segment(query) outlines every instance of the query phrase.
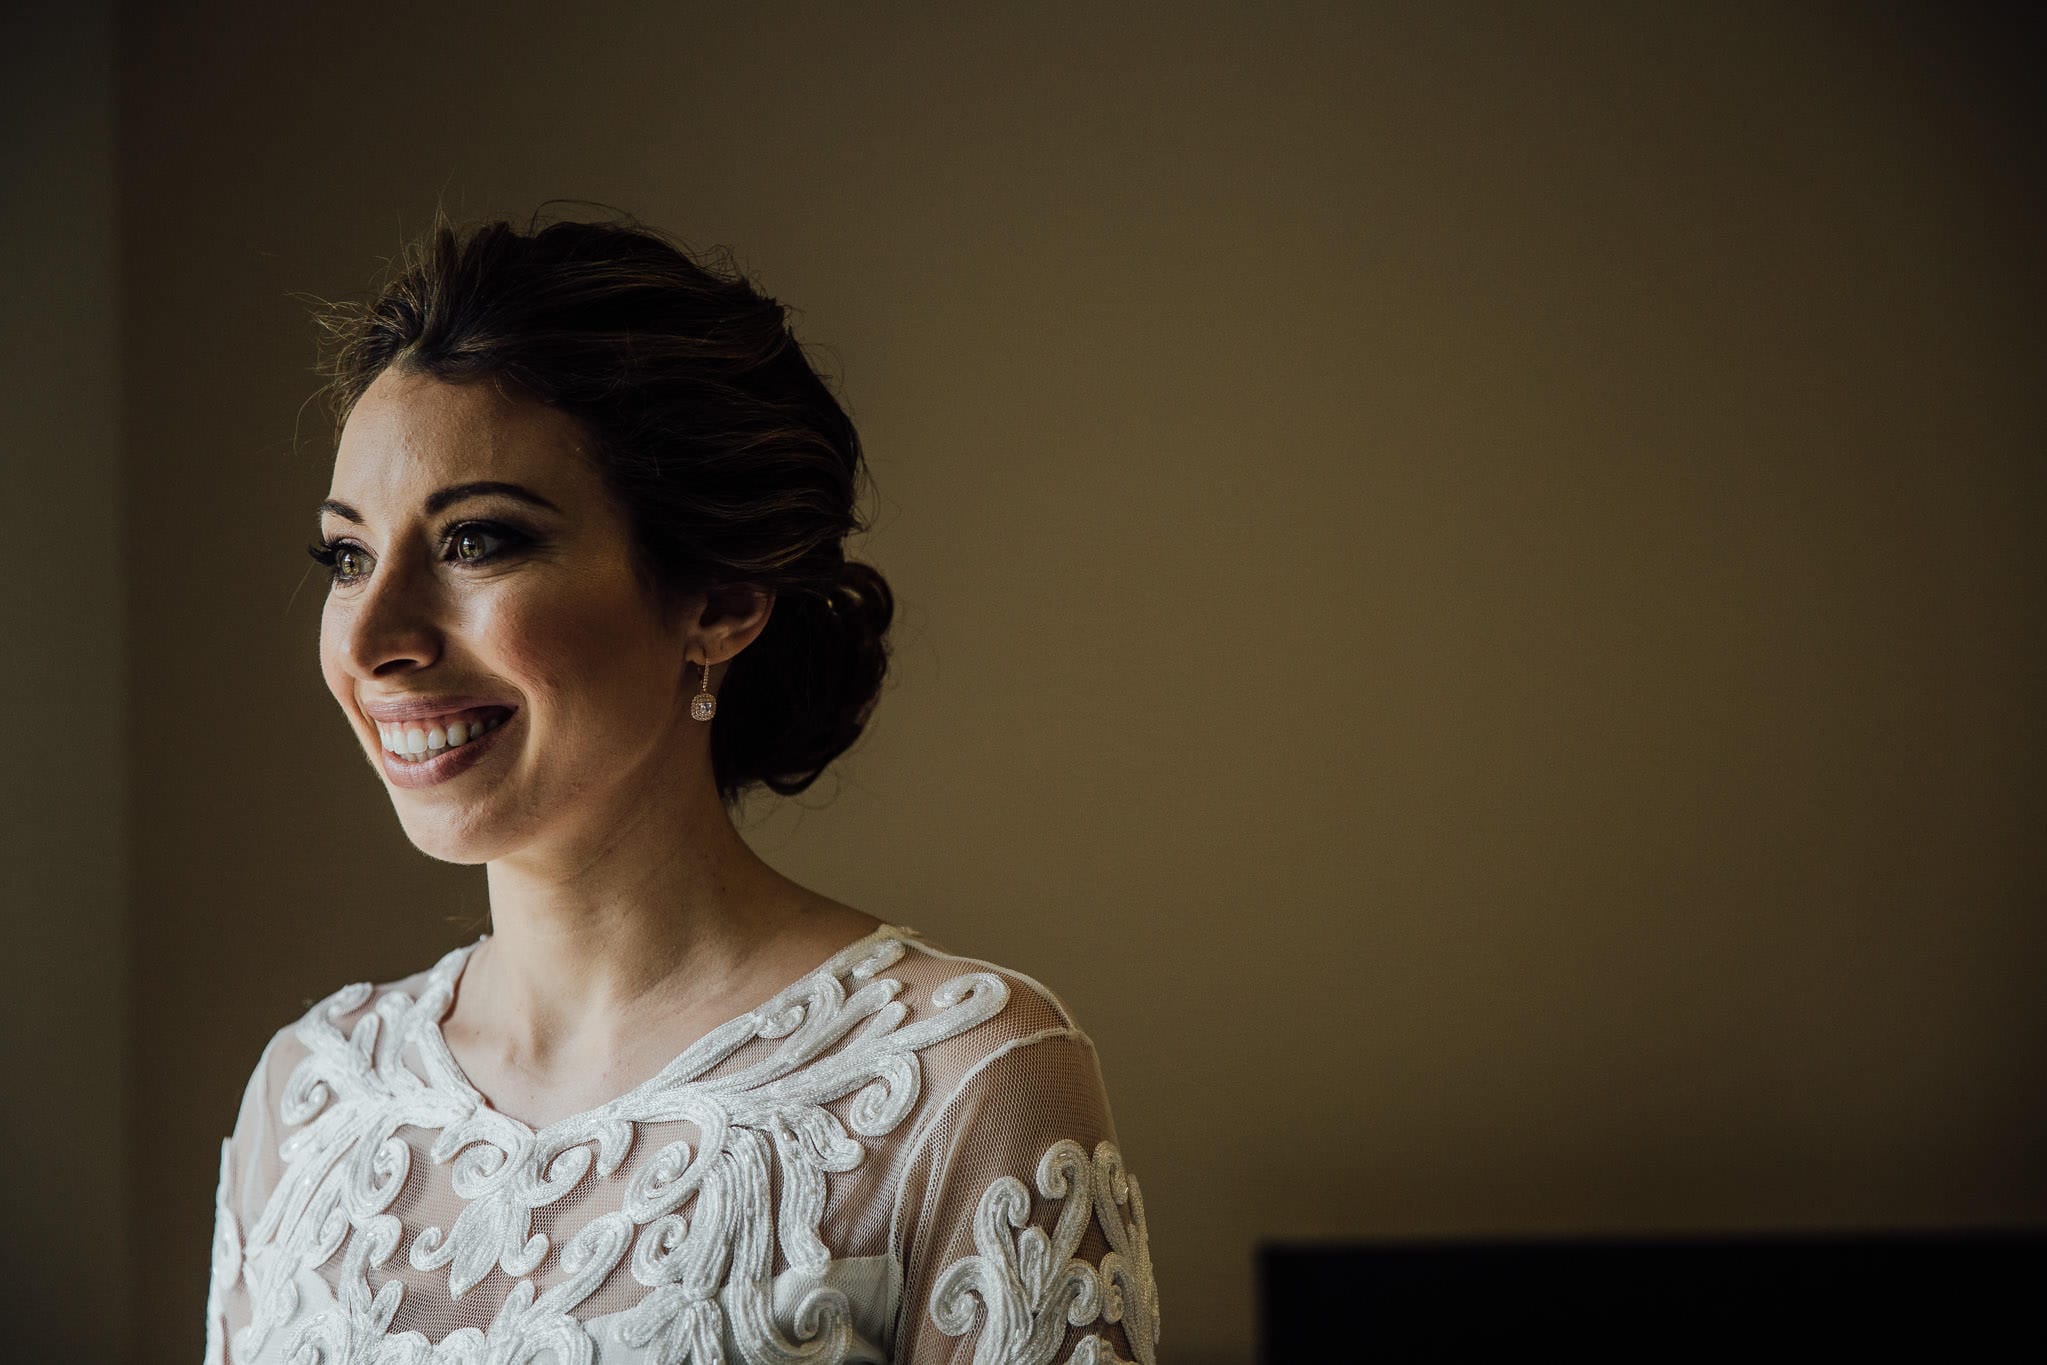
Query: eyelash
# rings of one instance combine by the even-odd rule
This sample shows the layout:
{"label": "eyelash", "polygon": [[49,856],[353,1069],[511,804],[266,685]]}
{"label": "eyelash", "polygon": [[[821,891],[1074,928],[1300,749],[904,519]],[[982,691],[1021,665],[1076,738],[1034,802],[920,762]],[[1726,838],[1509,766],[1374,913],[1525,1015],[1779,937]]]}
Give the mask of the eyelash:
{"label": "eyelash", "polygon": [[[532,538],[506,525],[485,521],[466,521],[450,527],[443,537],[444,557],[467,533],[478,533],[505,542],[502,548],[479,557],[449,560],[462,565],[471,566],[490,563],[530,542]],[[343,575],[338,571],[338,562],[343,549],[361,550],[351,542],[343,540],[319,540],[305,547],[313,560],[328,572],[331,584],[338,587],[353,586],[368,574]]]}

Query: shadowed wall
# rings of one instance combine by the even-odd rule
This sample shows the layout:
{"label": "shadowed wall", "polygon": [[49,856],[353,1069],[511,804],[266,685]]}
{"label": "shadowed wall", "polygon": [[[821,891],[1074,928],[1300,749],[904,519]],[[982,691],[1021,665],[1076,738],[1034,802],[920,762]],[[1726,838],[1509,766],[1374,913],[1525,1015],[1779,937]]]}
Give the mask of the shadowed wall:
{"label": "shadowed wall", "polygon": [[1013,7],[405,6],[372,2],[305,13],[257,3],[123,6],[119,48],[125,556],[133,825],[129,1125],[137,1360],[189,1361],[199,1343],[216,1150],[263,1039],[330,989],[411,972],[481,928],[482,875],[414,852],[317,676],[318,588],[301,553],[331,460],[302,300],[356,290],[441,199],[456,216],[519,214],[555,194],[618,203],[698,244],[732,243],[842,382],[882,494],[864,545],[902,597],[896,673],[867,739],[802,801],[758,806],[748,838],[799,881],[1051,983],[1094,1035],[1150,1221],[1169,1361],[1215,1365],[1251,1351],[1251,1245],[1262,1236],[1981,1224],[2042,1219],[2041,616],[2040,184],[2002,34],[1815,6],[1645,15],[1635,7]]}
{"label": "shadowed wall", "polygon": [[8,728],[0,754],[0,1033],[0,1126],[8,1155],[0,1261],[0,1308],[10,1358],[92,1362],[118,1359],[129,1311],[123,1053],[126,958],[124,787],[126,774],[119,407],[114,6],[84,0],[32,16],[9,15],[0,55],[0,260],[0,339],[0,709]]}

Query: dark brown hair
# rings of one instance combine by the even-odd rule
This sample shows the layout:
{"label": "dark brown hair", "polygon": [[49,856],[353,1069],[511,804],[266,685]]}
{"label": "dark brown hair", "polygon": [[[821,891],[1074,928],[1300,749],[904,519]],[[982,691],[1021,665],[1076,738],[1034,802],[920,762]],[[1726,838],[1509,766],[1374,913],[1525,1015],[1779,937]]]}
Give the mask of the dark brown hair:
{"label": "dark brown hair", "polygon": [[727,666],[710,740],[715,784],[728,809],[756,782],[786,796],[802,792],[860,736],[886,674],[893,594],[876,568],[844,558],[844,537],[868,528],[854,507],[866,471],[855,427],[788,329],[785,306],[762,292],[723,254],[703,256],[634,221],[539,223],[538,211],[523,232],[500,220],[462,231],[442,219],[407,247],[366,301],[321,304],[315,315],[323,340],[319,369],[337,437],[360,396],[387,367],[452,383],[488,382],[562,410],[586,427],[604,483],[629,517],[635,573],[664,611],[715,585],[747,584],[776,594],[767,625]]}

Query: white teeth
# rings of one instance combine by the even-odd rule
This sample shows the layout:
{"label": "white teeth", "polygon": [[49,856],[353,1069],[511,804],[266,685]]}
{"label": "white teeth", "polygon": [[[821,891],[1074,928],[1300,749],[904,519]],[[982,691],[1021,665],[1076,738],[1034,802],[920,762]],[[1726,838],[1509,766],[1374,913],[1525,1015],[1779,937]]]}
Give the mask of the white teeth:
{"label": "white teeth", "polygon": [[382,724],[377,727],[382,745],[387,751],[405,761],[422,761],[447,749],[473,741],[497,726],[505,716],[501,714],[491,714],[464,721],[456,720],[443,726],[430,723],[414,725],[402,723]]}

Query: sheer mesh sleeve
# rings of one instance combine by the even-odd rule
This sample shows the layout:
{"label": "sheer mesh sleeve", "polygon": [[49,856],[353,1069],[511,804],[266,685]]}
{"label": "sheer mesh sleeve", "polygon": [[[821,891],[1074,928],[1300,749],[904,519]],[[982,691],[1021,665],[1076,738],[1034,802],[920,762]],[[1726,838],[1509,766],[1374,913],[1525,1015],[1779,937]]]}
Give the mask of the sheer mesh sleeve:
{"label": "sheer mesh sleeve", "polygon": [[249,1324],[253,1314],[252,1289],[244,1275],[243,1250],[246,1236],[282,1174],[276,1119],[276,1099],[291,1043],[282,1033],[265,1047],[246,1085],[232,1135],[223,1141],[216,1198],[207,1317],[206,1365],[229,1365],[235,1358],[230,1349],[233,1333]]}
{"label": "sheer mesh sleeve", "polygon": [[1079,1030],[1063,1027],[1024,1037],[992,1053],[963,1079],[920,1134],[901,1186],[894,1234],[906,1275],[892,1358],[899,1365],[1110,1365],[1155,1365],[1159,1314],[1141,1195],[1124,1167],[1093,1045]]}

